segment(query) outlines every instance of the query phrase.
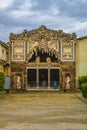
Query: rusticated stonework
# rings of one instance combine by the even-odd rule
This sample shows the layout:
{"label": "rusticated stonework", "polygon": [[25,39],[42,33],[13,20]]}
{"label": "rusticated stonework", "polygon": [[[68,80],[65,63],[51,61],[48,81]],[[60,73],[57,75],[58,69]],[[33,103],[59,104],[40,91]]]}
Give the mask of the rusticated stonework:
{"label": "rusticated stonework", "polygon": [[[42,26],[37,29],[36,29],[29,31],[25,30],[20,34],[15,34],[11,33],[10,35],[11,53],[12,57],[11,62],[11,68],[12,88],[15,89],[22,89],[31,88],[32,86],[37,87],[39,88],[43,86],[42,83],[43,82],[44,83],[44,87],[47,86],[48,88],[52,88],[53,86],[53,80],[56,80],[58,83],[58,87],[61,89],[65,89],[63,88],[75,90],[75,51],[76,37],[75,33],[71,34],[67,34],[65,33],[61,30],[57,31],[58,30],[51,30],[42,25]],[[69,80],[69,81],[67,80],[68,78]]]}

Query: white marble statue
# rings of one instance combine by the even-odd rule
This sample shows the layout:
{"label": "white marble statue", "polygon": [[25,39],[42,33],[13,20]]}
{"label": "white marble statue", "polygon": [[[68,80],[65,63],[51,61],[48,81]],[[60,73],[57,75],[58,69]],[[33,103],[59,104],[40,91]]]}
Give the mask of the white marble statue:
{"label": "white marble statue", "polygon": [[21,78],[18,74],[17,79],[17,89],[20,89],[21,87]]}
{"label": "white marble statue", "polygon": [[66,83],[66,89],[70,89],[70,80],[71,82],[70,76],[67,76],[65,81]]}

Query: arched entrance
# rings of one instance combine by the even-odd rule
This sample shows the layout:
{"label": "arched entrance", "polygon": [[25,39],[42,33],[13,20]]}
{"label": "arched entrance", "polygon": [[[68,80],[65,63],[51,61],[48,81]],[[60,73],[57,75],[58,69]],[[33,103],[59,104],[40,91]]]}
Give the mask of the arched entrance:
{"label": "arched entrance", "polygon": [[[49,88],[51,87],[52,89],[53,85],[54,80],[55,81],[57,82],[57,86],[59,87],[60,81],[60,66],[59,68],[58,63],[59,59],[56,51],[55,50],[51,52],[50,50],[49,52],[49,48],[47,52],[46,50],[42,48],[42,49],[37,48],[37,49],[34,48],[32,53],[31,53],[27,55],[29,56],[28,60],[27,75],[27,86],[31,88],[37,87],[40,88]],[[32,54],[32,57],[31,55]]]}

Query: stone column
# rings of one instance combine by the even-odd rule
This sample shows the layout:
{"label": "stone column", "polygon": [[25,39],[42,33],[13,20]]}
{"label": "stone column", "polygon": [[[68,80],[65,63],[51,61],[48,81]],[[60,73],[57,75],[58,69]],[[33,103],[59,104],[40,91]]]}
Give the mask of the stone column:
{"label": "stone column", "polygon": [[39,70],[37,66],[36,73],[36,80],[37,88],[39,88]]}
{"label": "stone column", "polygon": [[48,67],[48,88],[50,88],[50,67]]}
{"label": "stone column", "polygon": [[38,69],[40,61],[40,57],[38,56],[36,59],[36,67],[37,65],[36,69],[37,73],[36,71],[36,80],[37,88],[39,88],[39,69]]}

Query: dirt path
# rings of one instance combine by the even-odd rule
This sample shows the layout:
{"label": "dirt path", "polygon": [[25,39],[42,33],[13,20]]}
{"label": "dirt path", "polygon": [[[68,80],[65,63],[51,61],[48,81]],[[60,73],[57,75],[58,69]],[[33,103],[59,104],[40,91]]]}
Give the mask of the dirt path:
{"label": "dirt path", "polygon": [[0,98],[0,130],[87,130],[87,104],[78,99],[74,94],[62,93],[64,94],[56,93],[35,93],[33,94],[29,93],[27,94],[14,94],[6,95],[2,98]]}

